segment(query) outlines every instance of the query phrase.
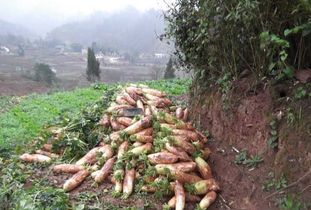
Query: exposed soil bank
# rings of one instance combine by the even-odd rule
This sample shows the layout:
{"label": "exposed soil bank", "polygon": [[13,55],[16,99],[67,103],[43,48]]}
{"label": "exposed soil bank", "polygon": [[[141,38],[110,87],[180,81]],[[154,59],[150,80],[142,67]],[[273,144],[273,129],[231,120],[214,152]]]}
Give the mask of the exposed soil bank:
{"label": "exposed soil bank", "polygon": [[[212,209],[225,209],[229,207],[236,209],[277,209],[275,203],[285,194],[295,194],[297,199],[307,205],[311,200],[311,187],[306,189],[311,183],[311,174],[285,191],[283,195],[277,195],[265,198],[276,190],[263,190],[263,185],[267,182],[269,173],[274,172],[276,180],[284,175],[290,184],[306,174],[311,167],[311,96],[299,100],[294,97],[298,87],[303,85],[294,83],[283,84],[257,83],[248,78],[243,78],[238,82],[234,82],[233,89],[229,94],[228,100],[225,102],[216,87],[209,87],[206,92],[200,89],[192,88],[190,100],[191,117],[199,129],[209,131],[214,140],[209,143],[213,153],[210,159],[211,166],[222,187],[222,196]],[[234,161],[237,154],[236,148],[239,151],[246,150],[249,155],[260,155],[264,161],[255,169],[236,165]],[[274,120],[278,138],[276,141],[277,145],[274,150],[268,144],[268,140],[272,130],[270,123]],[[310,85],[304,85],[305,90],[310,91]]]}

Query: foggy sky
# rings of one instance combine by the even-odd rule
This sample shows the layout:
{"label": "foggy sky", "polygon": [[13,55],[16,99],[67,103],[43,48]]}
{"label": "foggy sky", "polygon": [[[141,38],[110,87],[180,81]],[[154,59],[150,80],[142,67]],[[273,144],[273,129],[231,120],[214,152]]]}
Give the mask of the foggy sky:
{"label": "foggy sky", "polygon": [[[38,34],[43,35],[55,27],[67,22],[80,20],[95,12],[102,11],[108,13],[112,13],[130,6],[134,7],[140,11],[144,11],[152,8],[159,9],[167,9],[163,0],[0,0],[0,19],[24,26]],[[174,0],[168,0],[165,2],[171,2]]]}

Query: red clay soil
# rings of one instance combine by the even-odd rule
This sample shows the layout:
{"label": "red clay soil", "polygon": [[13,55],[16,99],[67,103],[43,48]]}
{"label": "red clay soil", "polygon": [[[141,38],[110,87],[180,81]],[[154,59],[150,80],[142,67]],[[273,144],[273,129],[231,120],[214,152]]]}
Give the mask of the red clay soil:
{"label": "red clay soil", "polygon": [[[282,195],[277,194],[266,199],[274,190],[268,192],[263,190],[264,183],[267,182],[269,172],[274,172],[278,178],[284,174],[288,180],[289,184],[297,180],[306,173],[311,166],[311,140],[310,136],[311,121],[310,117],[311,111],[311,102],[310,98],[299,104],[300,111],[302,109],[305,117],[301,121],[301,126],[291,127],[286,123],[285,115],[279,122],[279,141],[278,148],[274,150],[268,147],[267,140],[270,132],[269,123],[275,114],[281,110],[286,113],[286,108],[293,105],[283,101],[288,101],[290,86],[272,86],[260,84],[255,86],[253,82],[246,78],[234,84],[235,89],[230,94],[229,102],[230,108],[224,109],[224,104],[220,94],[215,90],[202,92],[192,90],[192,97],[190,101],[191,113],[192,121],[203,131],[207,130],[213,138],[208,145],[213,152],[209,160],[212,169],[216,178],[220,183],[222,190],[216,202],[210,209],[236,209],[255,210],[278,209],[275,204]],[[244,166],[239,166],[234,163],[235,157],[238,154],[236,150],[240,151],[245,150],[252,155],[258,154],[265,160],[256,168],[251,169]],[[311,202],[311,187],[306,189],[304,188],[311,185],[311,176],[308,176],[294,186],[286,190],[284,194],[295,194],[305,203]],[[308,135],[306,129],[310,130]]]}
{"label": "red clay soil", "polygon": [[27,95],[33,93],[44,93],[46,92],[50,89],[43,84],[38,82],[23,78],[22,76],[14,74],[9,74],[11,75],[0,75],[0,96],[6,96],[11,95],[20,96]]}

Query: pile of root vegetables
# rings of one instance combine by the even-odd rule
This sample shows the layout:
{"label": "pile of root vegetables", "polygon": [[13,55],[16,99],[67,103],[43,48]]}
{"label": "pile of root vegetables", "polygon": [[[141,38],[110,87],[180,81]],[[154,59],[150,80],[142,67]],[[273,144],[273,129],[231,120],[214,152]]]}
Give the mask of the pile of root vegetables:
{"label": "pile of root vegetables", "polygon": [[[74,175],[63,184],[63,189],[68,192],[78,187],[90,175],[100,186],[105,180],[114,183],[114,194],[126,197],[130,196],[134,190],[150,193],[161,194],[171,197],[166,206],[170,208],[184,209],[187,201],[197,203],[201,209],[206,209],[215,201],[219,187],[217,183],[213,178],[211,169],[206,160],[210,154],[210,150],[206,147],[207,139],[204,135],[187,122],[188,110],[173,105],[163,92],[150,88],[144,85],[131,85],[124,88],[116,95],[115,100],[105,112],[97,125],[111,131],[100,142],[80,159],[74,163],[66,163],[52,166],[54,173],[69,173]],[[22,154],[19,159],[28,162],[48,162],[52,159],[61,156],[64,148],[57,153],[52,153],[53,144],[44,144],[42,148],[33,154]],[[128,112],[133,110],[138,114],[129,118]]]}

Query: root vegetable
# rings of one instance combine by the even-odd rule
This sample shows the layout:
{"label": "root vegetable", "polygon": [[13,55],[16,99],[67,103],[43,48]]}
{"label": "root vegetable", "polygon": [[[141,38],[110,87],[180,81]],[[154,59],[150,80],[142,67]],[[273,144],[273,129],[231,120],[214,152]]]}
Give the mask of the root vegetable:
{"label": "root vegetable", "polygon": [[174,163],[178,161],[178,157],[175,155],[171,153],[167,152],[158,152],[160,153],[156,153],[148,155],[148,158],[151,164],[170,164]]}
{"label": "root vegetable", "polygon": [[179,106],[176,110],[175,114],[177,118],[178,119],[182,119],[184,114],[183,111],[184,110],[180,107]]}
{"label": "root vegetable", "polygon": [[45,144],[42,146],[42,150],[49,152],[52,152],[52,144]]}
{"label": "root vegetable", "polygon": [[148,94],[158,97],[162,98],[160,97],[165,97],[166,95],[166,94],[160,91],[154,89],[146,88],[142,88],[142,92],[146,94]]}
{"label": "root vegetable", "polygon": [[189,111],[187,107],[184,111],[183,121],[187,122],[189,117]]}
{"label": "root vegetable", "polygon": [[[186,193],[185,196],[186,201],[189,202],[196,203],[194,202],[198,202],[202,199],[198,196],[192,195],[188,193]],[[175,196],[171,198],[168,202],[168,206],[171,208],[175,208],[176,204],[176,198]]]}
{"label": "root vegetable", "polygon": [[210,149],[206,147],[207,148],[205,148],[202,150],[201,151],[202,154],[204,159],[208,159],[211,153],[212,153]]}
{"label": "root vegetable", "polygon": [[195,132],[197,133],[199,138],[203,143],[207,143],[208,141],[207,137],[205,135],[198,131]]}
{"label": "root vegetable", "polygon": [[150,127],[151,125],[151,116],[147,116],[133,124],[123,130],[123,132],[124,132],[130,135],[134,134],[143,130]]}
{"label": "root vegetable", "polygon": [[69,179],[64,183],[63,188],[65,192],[68,192],[74,189],[81,184],[90,173],[86,170],[82,170],[78,172],[75,175]]}
{"label": "root vegetable", "polygon": [[133,108],[135,107],[128,105],[123,105],[125,104],[121,105],[114,105],[109,107],[106,111],[109,113],[111,113],[121,109],[129,108]]}
{"label": "root vegetable", "polygon": [[199,202],[201,199],[199,196],[193,195],[189,193],[186,193],[186,201],[191,202]]}
{"label": "root vegetable", "polygon": [[110,120],[111,126],[114,131],[117,131],[121,130],[125,128],[125,126],[119,123],[118,122],[114,117],[110,117]]}
{"label": "root vegetable", "polygon": [[125,91],[124,90],[123,95],[124,99],[131,105],[134,106],[136,106],[136,101]]}
{"label": "root vegetable", "polygon": [[142,101],[141,100],[137,100],[136,104],[137,108],[143,109],[142,110],[143,114],[145,111],[145,109]]}
{"label": "root vegetable", "polygon": [[201,178],[195,175],[185,173],[181,171],[177,171],[173,173],[173,177],[181,183],[188,183],[192,184],[202,180]]}
{"label": "root vegetable", "polygon": [[92,171],[91,176],[94,180],[95,178],[99,172],[99,170],[97,170],[93,172]]}
{"label": "root vegetable", "polygon": [[138,147],[143,145],[143,143],[139,142],[135,142],[135,144],[134,142],[132,146],[134,147]]}
{"label": "root vegetable", "polygon": [[151,136],[136,134],[135,134],[131,136],[130,139],[130,140],[143,143],[152,143],[153,141],[153,137]]}
{"label": "root vegetable", "polygon": [[124,177],[124,173],[125,173],[123,169],[119,169],[119,170],[114,171],[114,175],[113,176],[116,181],[115,182],[115,192],[121,193],[123,188],[123,183],[122,181]]}
{"label": "root vegetable", "polygon": [[175,208],[176,204],[176,196],[172,197],[168,202],[168,204],[169,208],[173,208],[171,209]]}
{"label": "root vegetable", "polygon": [[199,150],[200,150],[204,148],[204,143],[201,141],[195,141],[191,143],[193,144],[192,145],[196,146],[194,147],[197,148]]}
{"label": "root vegetable", "polygon": [[145,93],[144,96],[148,99],[146,100],[154,101],[158,100],[161,98],[150,94]]}
{"label": "root vegetable", "polygon": [[199,205],[200,209],[205,210],[216,200],[217,195],[214,191],[210,191],[212,192],[207,193],[204,197],[200,202]]}
{"label": "root vegetable", "polygon": [[174,173],[178,171],[186,172],[190,172],[194,170],[196,166],[197,165],[193,162],[178,162],[180,163],[170,164],[159,164],[155,166],[155,168],[158,174],[162,175],[166,175],[168,171],[166,170],[168,170],[172,173]]}
{"label": "root vegetable", "polygon": [[115,119],[117,120],[116,121],[120,124],[127,127],[131,125],[132,123],[132,119],[128,117],[119,117]]}
{"label": "root vegetable", "polygon": [[176,125],[174,124],[161,123],[160,126],[162,128],[171,129],[169,130],[176,129],[177,129]]}
{"label": "root vegetable", "polygon": [[137,156],[141,154],[150,152],[152,148],[152,144],[151,143],[147,143],[141,146],[136,147],[129,151],[135,155],[137,155]]}
{"label": "root vegetable", "polygon": [[132,95],[133,94],[142,95],[143,93],[141,88],[133,87],[128,87],[124,89],[126,90],[125,91],[129,94]]}
{"label": "root vegetable", "polygon": [[150,106],[146,106],[145,109],[145,115],[148,116],[152,115],[152,112]]}
{"label": "root vegetable", "polygon": [[135,170],[133,167],[132,169],[126,170],[125,173],[123,185],[123,194],[126,196],[128,196],[132,194],[134,185],[135,175]]}
{"label": "root vegetable", "polygon": [[108,128],[110,125],[110,117],[106,114],[105,113],[99,123],[101,125],[106,128]]}
{"label": "root vegetable", "polygon": [[79,171],[84,169],[84,167],[78,165],[68,164],[60,164],[53,167],[53,172],[58,173],[75,173],[79,172]]}
{"label": "root vegetable", "polygon": [[157,114],[158,112],[158,108],[157,110],[156,106],[152,106],[152,104],[150,107],[151,111],[153,114]]}
{"label": "root vegetable", "polygon": [[197,141],[198,139],[198,134],[195,132],[187,130],[175,129],[173,129],[172,132],[173,135],[177,135],[186,136],[188,138],[192,141]]}
{"label": "root vegetable", "polygon": [[211,169],[207,162],[204,159],[200,157],[196,157],[195,160],[195,161],[197,165],[198,170],[203,178],[205,179],[209,179],[212,178],[212,174]]}
{"label": "root vegetable", "polygon": [[116,98],[116,102],[120,105],[130,105],[123,95],[118,95]]}
{"label": "root vegetable", "polygon": [[171,137],[172,139],[172,144],[180,147],[186,151],[187,153],[192,154],[196,151],[196,148],[190,143],[186,141],[186,138],[179,136],[175,136]]}
{"label": "root vegetable", "polygon": [[157,117],[158,119],[167,122],[165,123],[176,125],[176,124],[178,121],[178,119],[174,116],[168,113],[162,113],[164,112],[160,113]]}
{"label": "root vegetable", "polygon": [[124,141],[119,147],[117,157],[117,159],[121,159],[124,154],[128,149],[129,143],[126,141]]}
{"label": "root vegetable", "polygon": [[151,136],[153,135],[153,128],[148,128],[146,129],[145,129],[137,133],[136,134],[136,135],[140,135]]}
{"label": "root vegetable", "polygon": [[86,155],[76,162],[76,165],[93,164],[96,162],[96,155],[99,153],[103,153],[101,157],[107,159],[112,157],[113,153],[113,151],[109,145],[106,145],[101,147],[96,147],[89,151]]}
{"label": "root vegetable", "polygon": [[51,160],[51,158],[47,156],[39,154],[30,154],[26,153],[22,155],[21,154],[20,159],[26,162],[32,162],[30,163],[38,162],[42,163],[43,162],[50,162]]}
{"label": "root vegetable", "polygon": [[197,195],[203,195],[210,191],[218,191],[220,189],[218,184],[217,183],[214,179],[207,179],[209,180],[204,180],[194,183],[193,186],[195,190],[194,194],[195,193]]}
{"label": "root vegetable", "polygon": [[51,158],[57,158],[60,156],[54,153],[49,152],[42,150],[36,150],[36,154],[39,154],[47,156]]}
{"label": "root vegetable", "polygon": [[174,189],[176,200],[176,204],[175,209],[178,210],[183,210],[185,207],[185,193],[184,189],[182,185],[179,181],[175,181],[175,189]]}
{"label": "root vegetable", "polygon": [[174,154],[182,161],[190,161],[192,160],[184,150],[178,147],[175,147],[168,143],[166,143],[165,146],[166,149],[170,152]]}
{"label": "root vegetable", "polygon": [[155,187],[149,185],[145,185],[141,187],[141,191],[149,193],[155,193],[158,189]]}
{"label": "root vegetable", "polygon": [[113,167],[115,160],[115,158],[110,158],[110,159],[106,161],[104,165],[96,175],[95,177],[95,181],[98,183],[99,183],[103,182],[105,178],[109,175],[110,172]]}

